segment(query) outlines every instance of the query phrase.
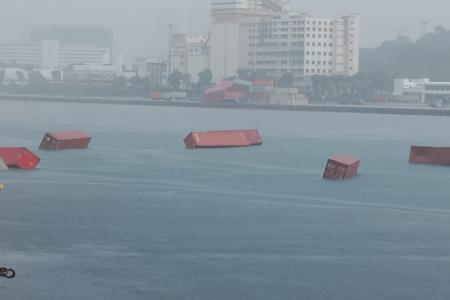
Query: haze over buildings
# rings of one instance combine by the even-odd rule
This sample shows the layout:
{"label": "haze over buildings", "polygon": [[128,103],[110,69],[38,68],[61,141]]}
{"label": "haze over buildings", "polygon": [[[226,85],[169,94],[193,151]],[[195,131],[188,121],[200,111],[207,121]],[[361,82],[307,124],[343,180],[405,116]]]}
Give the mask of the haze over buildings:
{"label": "haze over buildings", "polygon": [[[2,1],[0,13],[0,42],[16,42],[24,40],[24,28],[31,24],[67,26],[98,26],[110,29],[114,32],[114,49],[124,51],[124,63],[130,63],[134,58],[143,56],[160,57],[167,54],[169,38],[168,24],[173,24],[173,33],[199,35],[206,35],[209,29],[211,4],[209,0],[168,0],[164,1],[150,0],[145,1],[135,0],[118,0],[112,1],[98,0],[61,1],[43,0],[38,1],[25,0],[21,1]],[[349,0],[344,2],[327,0],[321,1],[309,1],[291,0],[291,10],[305,12],[314,17],[325,18],[336,18],[354,13],[360,14],[361,20],[361,47],[374,47],[389,39],[394,39],[399,33],[415,39],[421,36],[423,31],[422,21],[427,21],[426,32],[432,31],[435,26],[440,25],[450,29],[450,19],[442,12],[450,10],[450,2],[443,0],[429,0],[425,6],[422,2],[415,1],[411,2],[382,0],[376,1],[369,1]]]}

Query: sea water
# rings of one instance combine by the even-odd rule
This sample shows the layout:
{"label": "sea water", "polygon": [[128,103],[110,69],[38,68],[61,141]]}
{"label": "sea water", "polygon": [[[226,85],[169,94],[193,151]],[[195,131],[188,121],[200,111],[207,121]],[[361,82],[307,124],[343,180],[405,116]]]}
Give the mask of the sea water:
{"label": "sea water", "polygon": [[[293,299],[450,299],[450,167],[408,163],[409,147],[413,145],[450,146],[449,134],[450,118],[440,117],[285,111],[188,108],[90,104],[0,101],[0,146],[25,146],[42,158],[37,170],[0,171],[0,183],[6,185],[0,196],[0,267],[13,267],[18,275],[13,279],[0,278],[0,300],[43,299]],[[183,140],[189,132],[225,129],[259,129],[264,145],[240,148],[186,149]],[[51,151],[38,149],[45,132],[81,130],[93,137],[88,149]],[[362,158],[357,176],[344,181],[322,180],[326,159],[339,153],[345,153]]]}

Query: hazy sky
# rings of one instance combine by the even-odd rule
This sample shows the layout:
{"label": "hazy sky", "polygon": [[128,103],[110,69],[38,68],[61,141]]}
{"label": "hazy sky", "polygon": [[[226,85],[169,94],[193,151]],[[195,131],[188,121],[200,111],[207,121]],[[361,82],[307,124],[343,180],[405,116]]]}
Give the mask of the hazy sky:
{"label": "hazy sky", "polygon": [[[130,63],[134,57],[139,56],[161,57],[168,52],[168,24],[173,23],[172,33],[206,34],[209,30],[210,18],[210,0],[14,0],[0,0],[0,41],[20,41],[23,37],[24,30],[27,26],[40,25],[88,25],[101,26],[113,30],[115,49],[124,51],[125,63]],[[422,34],[423,27],[422,22],[427,20],[426,31],[432,31],[435,26],[440,25],[450,29],[450,19],[448,15],[450,8],[450,0],[431,0],[427,1],[411,0],[407,1],[385,0],[370,1],[358,0],[333,0],[313,1],[291,0],[291,10],[301,11],[317,17],[333,18],[352,13],[360,13],[361,23],[361,47],[374,47],[386,40],[395,38],[399,33],[410,37],[414,40]]]}

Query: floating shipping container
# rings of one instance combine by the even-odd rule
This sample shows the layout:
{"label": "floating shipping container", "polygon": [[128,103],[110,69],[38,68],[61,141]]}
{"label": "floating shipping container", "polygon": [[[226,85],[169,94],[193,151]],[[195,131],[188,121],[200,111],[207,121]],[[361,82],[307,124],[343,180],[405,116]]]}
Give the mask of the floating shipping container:
{"label": "floating shipping container", "polygon": [[263,143],[260,135],[257,129],[254,130],[233,130],[213,131],[207,131],[210,132],[235,132],[243,134],[247,139],[249,141],[250,145],[260,145]]}
{"label": "floating shipping container", "polygon": [[0,171],[4,171],[8,170],[8,168],[6,164],[5,164],[1,158],[0,159]]}
{"label": "floating shipping container", "polygon": [[346,179],[356,174],[359,166],[360,160],[359,158],[355,157],[345,154],[340,154],[328,159],[323,176],[324,179]]}
{"label": "floating shipping container", "polygon": [[445,147],[423,146],[411,146],[409,158],[409,162],[420,163],[431,164],[446,165],[450,165],[450,147]]}
{"label": "floating shipping container", "polygon": [[67,131],[63,132],[46,133],[40,145],[39,149],[55,150],[66,149],[70,149],[87,148],[90,141],[91,137],[81,131]]}
{"label": "floating shipping container", "polygon": [[245,135],[240,132],[191,132],[184,140],[186,148],[199,148],[222,147],[243,147],[251,145]]}
{"label": "floating shipping container", "polygon": [[40,162],[40,158],[36,155],[27,149],[22,147],[0,147],[0,157],[7,166],[11,168],[31,169],[36,168],[39,162]]}

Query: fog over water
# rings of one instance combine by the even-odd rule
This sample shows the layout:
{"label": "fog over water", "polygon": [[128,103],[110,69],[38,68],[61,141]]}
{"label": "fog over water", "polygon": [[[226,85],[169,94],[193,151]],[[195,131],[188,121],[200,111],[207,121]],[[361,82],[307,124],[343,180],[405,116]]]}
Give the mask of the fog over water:
{"label": "fog over water", "polygon": [[[25,146],[42,158],[38,170],[12,170],[0,173],[0,180],[5,186],[0,207],[0,266],[14,267],[18,276],[12,280],[0,279],[0,299],[118,299],[447,299],[450,294],[449,277],[450,192],[448,167],[407,163],[410,144],[448,146],[447,131],[450,119],[442,117],[191,108],[83,104],[15,102],[1,100],[0,137],[1,146]],[[185,149],[183,139],[191,131],[243,128],[258,129],[264,141],[262,146],[221,149]],[[82,129],[93,137],[89,149],[53,151],[38,150],[38,146],[45,132]],[[321,179],[327,158],[342,152],[362,158],[358,175],[350,180],[334,181]]]}
{"label": "fog over water", "polygon": [[[100,26],[114,30],[115,50],[123,50],[126,64],[130,62],[133,57],[140,56],[160,57],[165,55],[168,50],[168,24],[174,24],[173,33],[208,34],[210,19],[210,0],[169,0],[163,1],[149,0],[145,1],[141,0],[79,0],[75,1],[65,0],[56,1],[52,0],[24,0],[14,1],[0,0],[0,41],[16,41],[21,39],[25,27],[39,25],[81,25]],[[327,18],[334,18],[352,13],[358,13],[361,17],[361,47],[374,47],[387,40],[394,39],[397,35],[402,34],[410,37],[414,40],[422,35],[423,31],[422,22],[427,21],[426,32],[432,32],[435,26],[440,25],[450,28],[450,20],[445,12],[450,11],[450,2],[444,0],[416,1],[360,1],[356,0],[338,1],[327,0],[323,1],[307,1],[291,0],[291,10],[306,12],[313,16]]]}

